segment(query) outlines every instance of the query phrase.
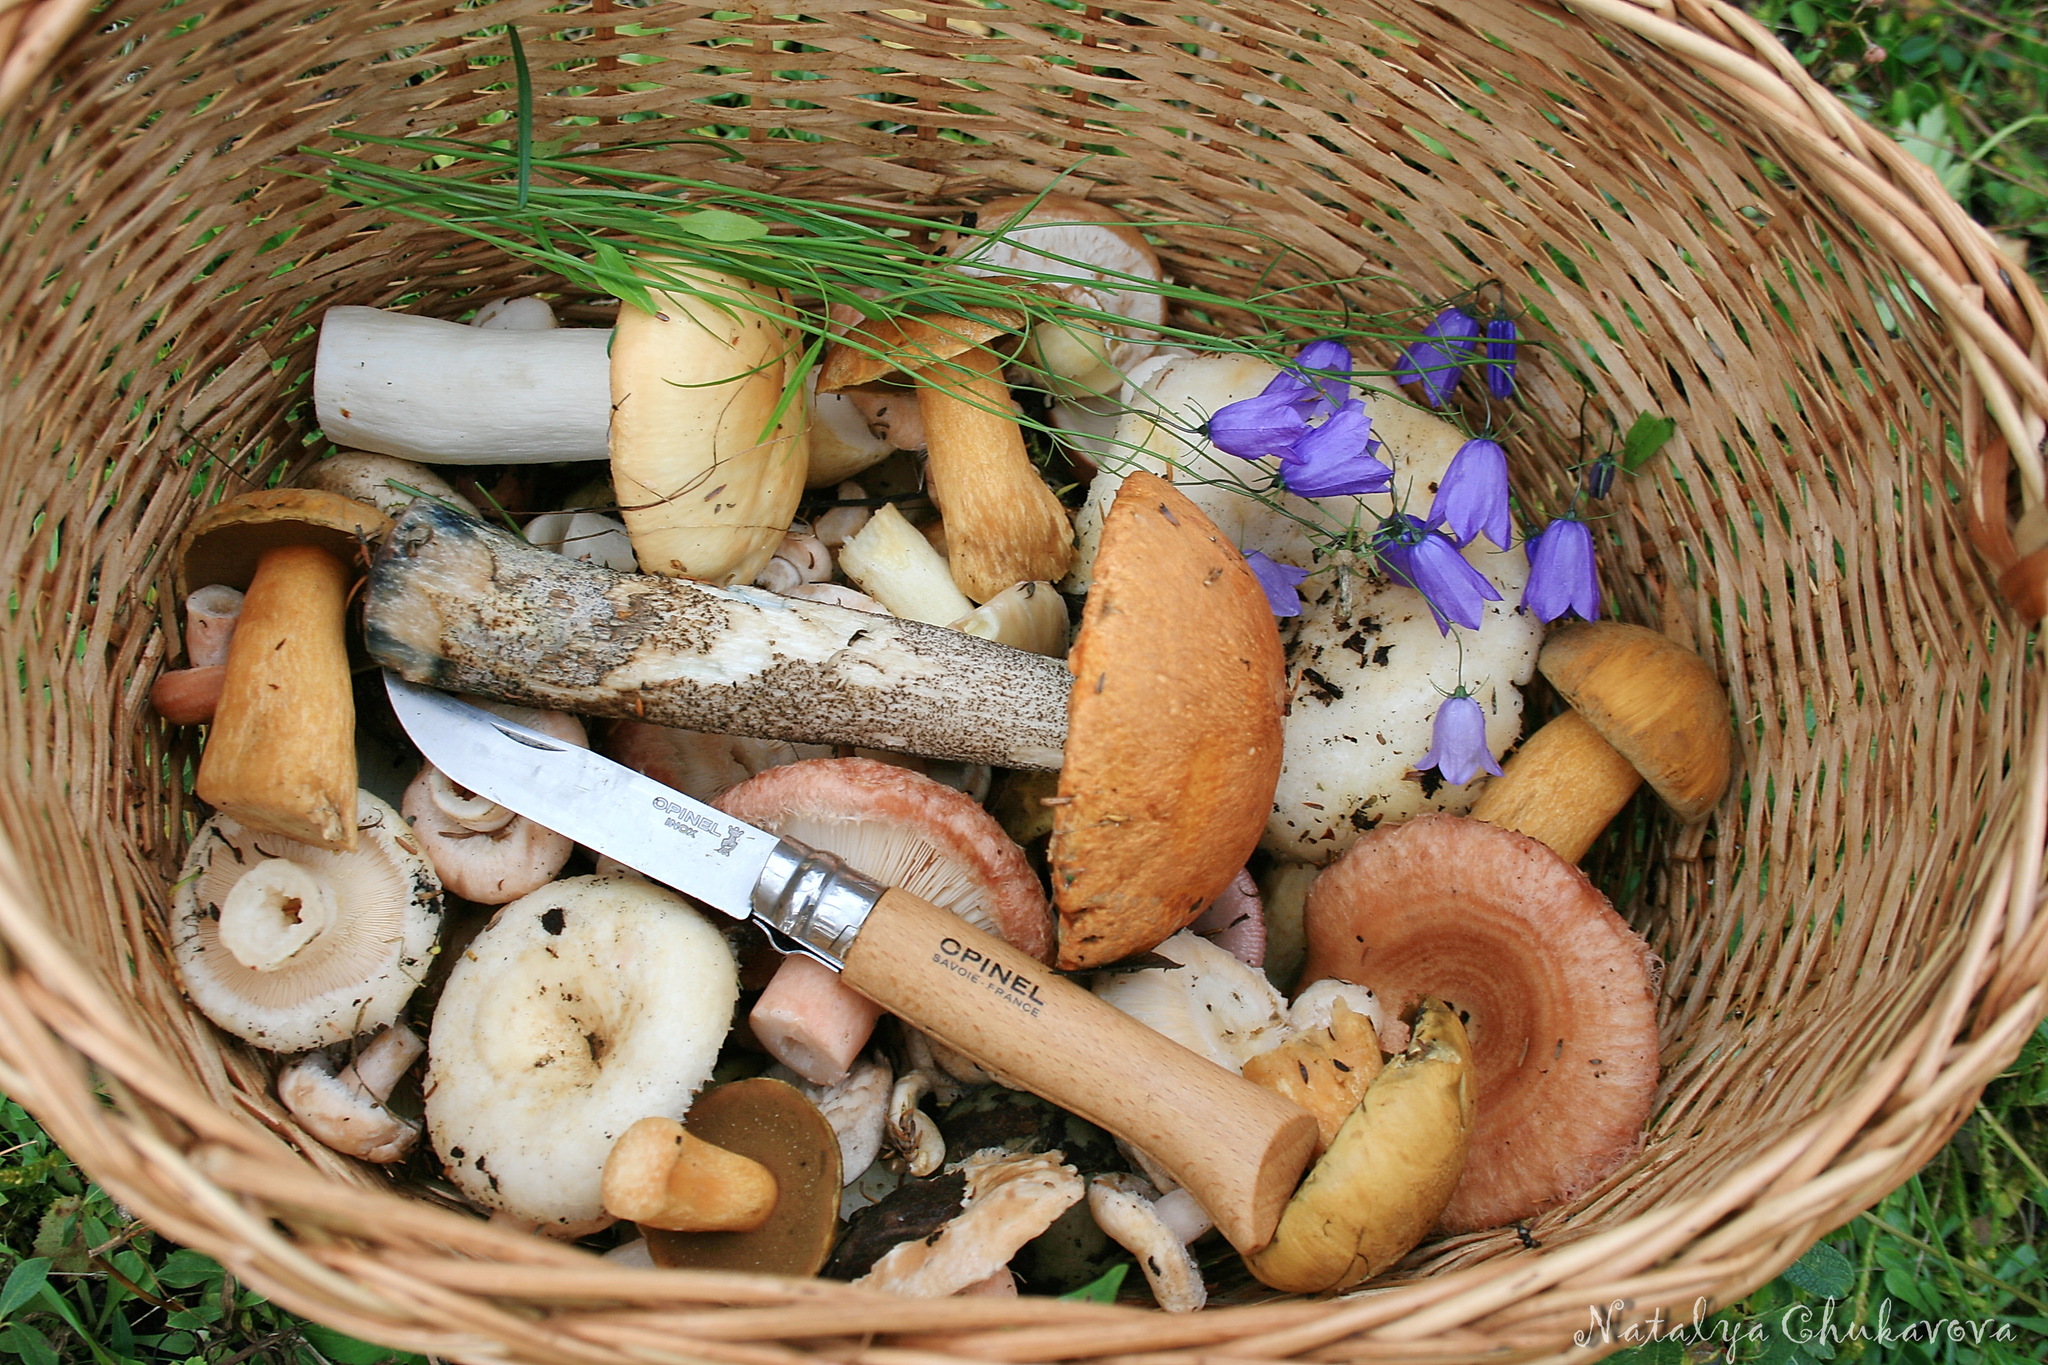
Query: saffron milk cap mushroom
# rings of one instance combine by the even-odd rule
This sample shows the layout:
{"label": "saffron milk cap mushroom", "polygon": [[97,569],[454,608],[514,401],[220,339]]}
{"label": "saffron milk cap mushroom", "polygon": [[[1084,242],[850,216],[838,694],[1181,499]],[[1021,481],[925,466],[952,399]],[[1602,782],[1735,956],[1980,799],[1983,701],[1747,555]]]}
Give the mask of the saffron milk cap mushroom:
{"label": "saffron milk cap mushroom", "polygon": [[426,974],[441,919],[441,886],[408,826],[395,810],[365,791],[357,794],[359,837],[354,850],[332,850],[249,827],[224,814],[204,823],[186,856],[172,907],[172,955],[187,996],[208,1018],[237,1037],[272,1051],[291,1052],[329,1046],[391,1024]]}
{"label": "saffron milk cap mushroom", "polygon": [[1152,947],[1192,922],[1232,882],[1263,833],[1280,769],[1284,666],[1277,630],[1263,591],[1235,546],[1174,485],[1141,470],[1126,479],[1107,517],[1079,633],[1071,650],[1068,737],[1048,855],[1061,922],[1059,965],[1064,969],[1098,967]]}
{"label": "saffron milk cap mushroom", "polygon": [[1482,793],[1471,815],[1541,840],[1567,861],[1576,863],[1644,780],[1686,824],[1702,822],[1719,802],[1730,781],[1736,754],[1727,693],[1705,660],[1658,631],[1632,624],[1597,620],[1553,627],[1538,657],[1538,667],[1572,709],[1549,722],[1528,739]]}
{"label": "saffron milk cap mushroom", "polygon": [[1571,1199],[1604,1179],[1639,1150],[1660,1074],[1655,990],[1662,968],[1651,951],[1580,870],[1534,839],[1474,819],[1434,813],[1367,833],[1316,880],[1307,899],[1307,977],[1336,977],[1369,985],[1391,1009],[1404,1010],[1426,995],[1447,1000],[1468,1022],[1477,1096],[1469,1163],[1440,1220],[1445,1232],[1499,1227]]}
{"label": "saffron milk cap mushroom", "polygon": [[692,282],[710,298],[653,290],[651,311],[624,303],[612,335],[610,377],[612,408],[609,449],[613,484],[641,571],[723,585],[752,582],[773,555],[797,509],[807,474],[807,407],[801,396],[784,405],[803,351],[788,320],[788,299],[732,276],[696,270]]}
{"label": "saffron milk cap mushroom", "polygon": [[720,930],[677,894],[641,878],[588,876],[559,880],[502,908],[452,967],[434,1016],[425,1088],[428,1135],[449,1179],[474,1203],[558,1232],[582,1229],[604,1215],[601,1188],[605,1161],[620,1136],[642,1117],[682,1117],[709,1076],[730,1025],[739,990],[733,954]]}

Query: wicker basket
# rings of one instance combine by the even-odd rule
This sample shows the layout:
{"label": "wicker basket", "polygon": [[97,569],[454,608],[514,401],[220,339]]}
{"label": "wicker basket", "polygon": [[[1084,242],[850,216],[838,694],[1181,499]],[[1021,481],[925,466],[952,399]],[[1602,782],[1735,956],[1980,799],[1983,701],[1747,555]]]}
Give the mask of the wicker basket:
{"label": "wicker basket", "polygon": [[[830,0],[805,19],[581,1],[111,4],[77,37],[78,0],[1,5],[0,416],[13,587],[0,864],[0,1081],[128,1208],[291,1308],[363,1337],[454,1358],[544,1362],[1286,1358],[1431,1361],[1564,1359],[1594,1307],[1625,1302],[1624,1320],[1727,1303],[1890,1190],[1938,1149],[2045,1012],[2048,918],[2037,913],[2048,808],[2048,695],[2027,634],[2044,613],[2044,302],[1924,170],[1819,89],[1752,19],[1716,0],[1228,2],[878,8]],[[225,1040],[182,1001],[166,956],[163,909],[193,805],[178,780],[190,747],[154,721],[144,695],[175,641],[166,548],[202,502],[308,455],[311,318],[327,303],[391,304],[449,313],[535,284],[502,259],[414,225],[375,229],[293,174],[292,151],[340,122],[358,131],[474,130],[509,107],[498,25],[517,21],[535,58],[543,136],[600,144],[741,122],[752,134],[702,153],[700,172],[822,197],[863,194],[944,210],[1065,181],[1136,215],[1179,224],[1255,224],[1324,270],[1384,272],[1406,306],[1497,276],[1530,311],[1530,328],[1583,356],[1614,410],[1673,413],[1681,438],[1605,524],[1610,601],[1706,652],[1732,685],[1747,775],[1703,833],[1653,821],[1643,894],[1622,908],[1666,958],[1663,1088],[1646,1152],[1623,1173],[1530,1228],[1427,1243],[1394,1275],[1347,1299],[1245,1303],[1186,1316],[1038,1299],[901,1301],[830,1283],[619,1269],[579,1251],[492,1228],[300,1140],[269,1094],[267,1059]],[[1228,292],[1253,278],[1241,239],[1181,225],[1165,230],[1178,277]],[[1518,484],[1554,506],[1569,492],[1570,441],[1518,447]],[[1575,429],[1578,392],[1531,366],[1529,400],[1552,430]]]}

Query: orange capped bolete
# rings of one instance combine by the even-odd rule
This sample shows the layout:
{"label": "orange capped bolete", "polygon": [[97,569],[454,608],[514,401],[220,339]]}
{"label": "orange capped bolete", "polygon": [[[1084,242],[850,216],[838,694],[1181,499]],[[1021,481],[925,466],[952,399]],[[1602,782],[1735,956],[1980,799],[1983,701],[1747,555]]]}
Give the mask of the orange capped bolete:
{"label": "orange capped bolete", "polygon": [[1553,627],[1539,655],[1538,667],[1572,709],[1550,721],[1523,743],[1500,776],[1488,783],[1470,816],[1538,838],[1569,862],[1577,862],[1642,782],[1646,781],[1686,824],[1702,822],[1719,802],[1730,781],[1736,754],[1727,693],[1705,660],[1655,630],[1627,623],[1599,621]]}
{"label": "orange capped bolete", "polygon": [[1235,547],[1193,503],[1162,478],[1140,471],[1126,479],[1107,515],[1081,625],[1068,665],[1075,680],[1068,701],[1068,734],[1049,851],[1061,929],[1058,966],[1068,970],[1098,967],[1151,948],[1192,922],[1232,882],[1264,831],[1280,767],[1284,666],[1277,628],[1263,591]]}
{"label": "orange capped bolete", "polygon": [[1661,964],[1581,871],[1532,838],[1465,817],[1431,814],[1369,832],[1318,877],[1308,896],[1306,977],[1334,976],[1369,986],[1393,1009],[1405,1010],[1424,997],[1442,997],[1467,1020],[1478,1093],[1469,1160],[1438,1226],[1453,1233],[1503,1225],[1575,1198],[1638,1152],[1660,1075],[1655,991]]}
{"label": "orange capped bolete", "polygon": [[189,524],[181,550],[181,578],[186,587],[221,584],[245,593],[194,789],[203,801],[252,828],[333,850],[354,849],[357,831],[353,696],[345,633],[348,596],[370,545],[388,530],[391,522],[376,508],[318,490],[285,488],[244,494],[207,509]]}

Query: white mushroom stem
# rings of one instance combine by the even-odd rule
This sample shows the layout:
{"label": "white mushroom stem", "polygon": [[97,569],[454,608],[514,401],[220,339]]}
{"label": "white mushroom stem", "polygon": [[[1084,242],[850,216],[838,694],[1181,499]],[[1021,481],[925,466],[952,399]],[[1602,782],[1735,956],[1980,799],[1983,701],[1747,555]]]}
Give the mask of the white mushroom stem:
{"label": "white mushroom stem", "polygon": [[1067,651],[1070,628],[1068,605],[1051,583],[1040,581],[1015,584],[952,623],[953,629],[1048,657],[1063,658]]}
{"label": "white mushroom stem", "polygon": [[[1187,1242],[1174,1222],[1170,1222],[1152,1198],[1153,1191],[1141,1178],[1121,1173],[1098,1175],[1088,1184],[1089,1209],[1101,1231],[1133,1254],[1160,1307],[1169,1312],[1194,1312],[1206,1304],[1206,1287],[1199,1267],[1188,1250]],[[1176,1209],[1177,1219],[1184,1220],[1184,1210]]]}
{"label": "white mushroom stem", "polygon": [[800,523],[795,523],[785,536],[768,563],[755,578],[755,585],[772,592],[785,593],[802,584],[820,582],[830,579],[834,570],[833,555],[821,539]]}
{"label": "white mushroom stem", "polygon": [[335,444],[433,463],[484,464],[606,459],[611,415],[609,329],[510,330],[480,327],[363,307],[329,307],[322,322],[315,365],[315,404],[322,430]]}
{"label": "white mushroom stem", "polygon": [[425,1051],[425,1042],[402,1023],[386,1029],[360,1051],[352,1064],[336,1073],[329,1053],[313,1051],[279,1073],[277,1094],[305,1131],[328,1147],[378,1164],[401,1160],[417,1142],[421,1125],[392,1113],[383,1106],[399,1080]]}
{"label": "white mushroom stem", "polygon": [[865,526],[873,513],[869,507],[855,504],[866,497],[865,489],[857,483],[844,482],[836,490],[836,496],[843,505],[831,507],[817,516],[812,524],[814,532],[822,544],[833,551],[838,551]]}
{"label": "white mushroom stem", "polygon": [[776,1059],[813,1084],[833,1084],[847,1076],[850,1064],[866,1044],[882,1013],[880,1006],[842,983],[838,973],[802,953],[793,953],[785,957],[747,1017],[756,1039]]}
{"label": "white mushroom stem", "polygon": [[426,1041],[403,1023],[385,1028],[357,1053],[352,1061],[337,1074],[337,1079],[360,1090],[381,1103],[387,1100],[401,1078],[426,1051]]}
{"label": "white mushroom stem", "polygon": [[945,1144],[934,1120],[919,1107],[919,1100],[932,1089],[931,1077],[921,1069],[899,1077],[894,1083],[890,1101],[887,1134],[891,1147],[906,1160],[910,1175],[921,1177],[932,1174],[945,1162]]}
{"label": "white mushroom stem", "polygon": [[255,972],[276,970],[321,936],[338,918],[336,898],[326,883],[302,866],[282,858],[267,858],[255,864],[236,881],[220,905],[219,940],[233,958]]}
{"label": "white mushroom stem", "polygon": [[948,562],[892,502],[876,510],[863,527],[843,545],[839,566],[854,583],[898,617],[947,626],[977,610],[975,605],[956,585]]}
{"label": "white mushroom stem", "polygon": [[214,584],[196,589],[186,597],[186,649],[190,667],[199,668],[226,664],[231,640],[241,613],[244,597],[241,591],[224,585]]}

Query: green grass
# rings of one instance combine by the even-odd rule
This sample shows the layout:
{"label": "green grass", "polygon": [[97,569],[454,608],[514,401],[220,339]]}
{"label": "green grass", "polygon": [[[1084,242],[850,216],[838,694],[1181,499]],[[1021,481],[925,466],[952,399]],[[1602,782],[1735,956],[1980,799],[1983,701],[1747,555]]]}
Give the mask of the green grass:
{"label": "green grass", "polygon": [[[1709,1321],[1703,1341],[1667,1337],[1616,1357],[1640,1365],[1742,1361],[1773,1365],[1830,1360],[1868,1365],[2032,1365],[2048,1349],[2048,1028],[2041,1030],[2011,1072],[1994,1083],[1953,1143],[1875,1209],[1826,1239],[1780,1279]],[[132,1219],[77,1169],[18,1105],[0,1099],[0,1359],[38,1365],[243,1365],[352,1365],[419,1360],[353,1340],[280,1310],[198,1253],[176,1247]],[[2037,273],[2048,265],[2048,28],[2032,0],[1993,0],[1975,8],[1952,3],[1865,4],[1850,0],[1767,0],[1750,6],[1820,79],[1927,161],[1978,218],[2019,243]],[[1929,1342],[1924,1324],[1954,1324]]]}

